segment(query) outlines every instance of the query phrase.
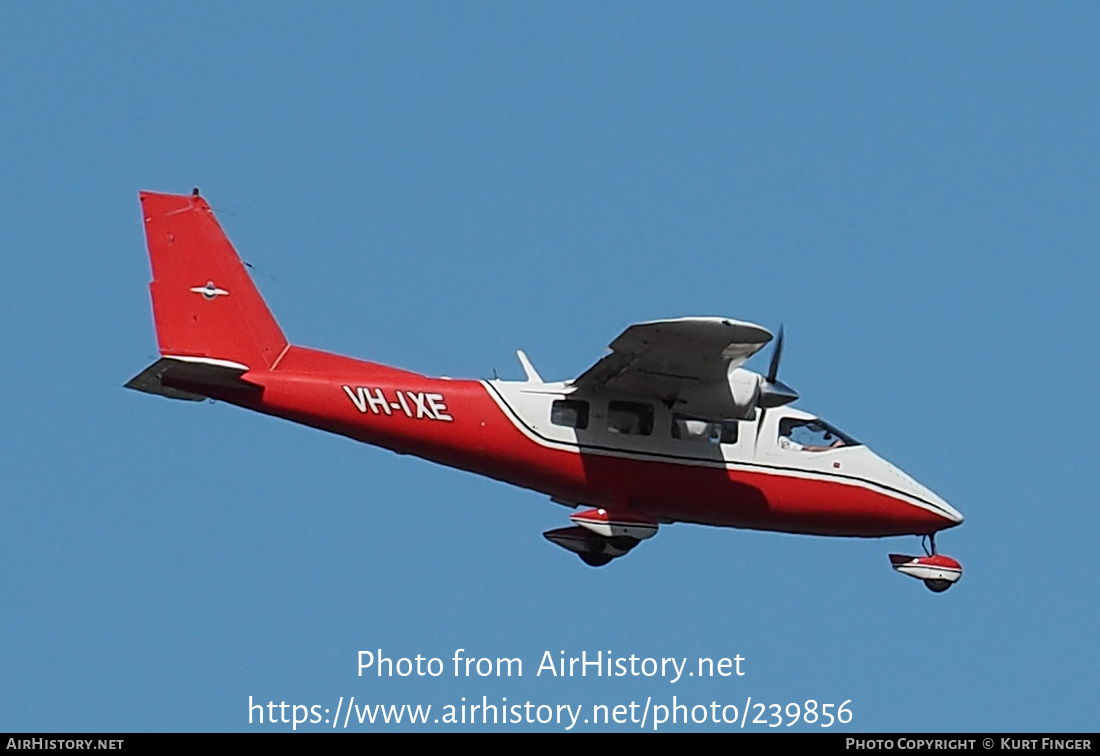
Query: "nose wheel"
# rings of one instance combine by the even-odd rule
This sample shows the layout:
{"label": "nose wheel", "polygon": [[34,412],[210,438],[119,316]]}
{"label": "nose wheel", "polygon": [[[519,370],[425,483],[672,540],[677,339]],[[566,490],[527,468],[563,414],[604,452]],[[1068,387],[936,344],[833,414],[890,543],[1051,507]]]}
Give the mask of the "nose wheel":
{"label": "nose wheel", "polygon": [[925,552],[925,556],[915,556],[896,554],[889,555],[892,567],[899,573],[921,580],[928,589],[936,593],[944,592],[961,578],[962,568],[960,563],[948,556],[937,553],[934,534],[922,538],[922,546]]}
{"label": "nose wheel", "polygon": [[931,591],[937,593],[943,592],[953,585],[953,582],[943,579],[925,579],[924,582],[925,586]]}

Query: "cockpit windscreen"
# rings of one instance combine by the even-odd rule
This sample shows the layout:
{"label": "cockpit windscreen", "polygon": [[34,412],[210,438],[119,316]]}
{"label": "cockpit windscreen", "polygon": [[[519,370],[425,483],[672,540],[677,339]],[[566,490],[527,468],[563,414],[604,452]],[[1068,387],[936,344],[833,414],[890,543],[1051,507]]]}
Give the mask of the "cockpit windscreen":
{"label": "cockpit windscreen", "polygon": [[810,451],[822,451],[849,446],[858,446],[859,442],[820,419],[783,418],[779,424],[779,445],[783,448]]}

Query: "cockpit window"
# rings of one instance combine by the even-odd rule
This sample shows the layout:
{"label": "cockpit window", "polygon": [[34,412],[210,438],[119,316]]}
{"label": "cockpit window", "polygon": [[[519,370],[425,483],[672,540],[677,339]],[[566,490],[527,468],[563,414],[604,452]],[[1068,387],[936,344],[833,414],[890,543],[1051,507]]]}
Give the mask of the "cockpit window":
{"label": "cockpit window", "polygon": [[684,415],[674,413],[672,419],[671,434],[674,439],[705,440],[717,444],[733,444],[737,442],[738,436],[738,421],[712,421],[699,419]]}
{"label": "cockpit window", "polygon": [[823,451],[848,446],[856,446],[860,443],[820,419],[808,419],[786,418],[780,420],[778,441],[781,448],[808,451]]}

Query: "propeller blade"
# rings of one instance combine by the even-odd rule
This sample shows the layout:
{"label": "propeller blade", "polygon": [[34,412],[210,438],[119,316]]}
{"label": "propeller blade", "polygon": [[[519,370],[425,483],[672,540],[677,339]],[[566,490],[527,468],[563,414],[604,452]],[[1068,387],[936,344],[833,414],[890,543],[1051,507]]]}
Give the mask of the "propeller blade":
{"label": "propeller blade", "polygon": [[764,417],[766,413],[767,409],[761,406],[757,420],[756,432],[754,440],[754,453],[756,447],[758,444],[761,431],[763,424]]}
{"label": "propeller blade", "polygon": [[[762,410],[781,406],[796,401],[799,397],[797,392],[777,379],[778,372],[784,341],[784,330],[781,324],[771,358],[767,375],[761,387],[758,403]],[[763,411],[760,419],[762,423]]]}
{"label": "propeller blade", "polygon": [[768,373],[761,386],[758,401],[759,413],[757,417],[756,430],[754,441],[754,451],[758,444],[765,416],[768,409],[786,405],[800,398],[797,392],[777,379],[777,375],[783,348],[784,336],[784,329],[781,324],[776,340],[769,365]]}
{"label": "propeller blade", "polygon": [[773,351],[767,375],[767,379],[768,383],[775,383],[777,378],[777,374],[783,346],[784,336],[784,329],[781,324],[776,341],[775,347]]}

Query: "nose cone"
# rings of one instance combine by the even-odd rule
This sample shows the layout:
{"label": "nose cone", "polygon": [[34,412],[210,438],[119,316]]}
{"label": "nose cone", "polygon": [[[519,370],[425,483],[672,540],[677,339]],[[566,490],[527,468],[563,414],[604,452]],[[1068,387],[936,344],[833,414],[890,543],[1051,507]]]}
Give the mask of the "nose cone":
{"label": "nose cone", "polygon": [[964,515],[949,504],[943,499],[928,489],[923,487],[925,492],[924,498],[935,505],[941,512],[944,517],[951,523],[950,527],[961,524],[964,520]]}
{"label": "nose cone", "polygon": [[953,527],[963,522],[964,516],[941,497],[887,461],[883,460],[889,476],[900,490],[927,505],[929,509],[945,519],[949,524],[944,527]]}

